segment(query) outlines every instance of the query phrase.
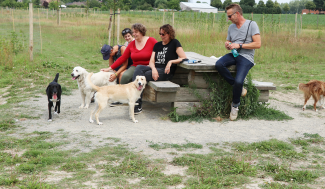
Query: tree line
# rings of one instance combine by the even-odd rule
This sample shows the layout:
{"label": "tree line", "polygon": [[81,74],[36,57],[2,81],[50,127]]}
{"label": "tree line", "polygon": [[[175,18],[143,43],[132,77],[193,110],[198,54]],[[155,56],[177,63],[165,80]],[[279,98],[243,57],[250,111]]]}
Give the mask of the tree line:
{"label": "tree line", "polygon": [[[325,0],[294,0],[289,3],[283,3],[279,4],[276,0],[266,0],[266,2],[260,0],[256,5],[255,0],[240,0],[239,4],[242,8],[244,13],[268,14],[272,14],[301,13],[301,9],[320,10],[325,10]],[[123,10],[153,10],[157,8],[160,9],[171,9],[180,10],[180,2],[188,0],[102,0],[102,2],[95,0],[62,0],[58,3],[65,4],[75,2],[84,2],[85,5],[82,5],[82,7],[93,8],[97,8],[106,11],[112,7],[116,8],[120,8]],[[21,8],[28,7],[29,0],[23,0],[23,2],[17,2],[17,0],[0,0],[0,6],[5,7],[17,7],[15,8],[23,7]],[[222,4],[221,0],[212,0],[210,5],[219,9],[223,10],[229,5],[233,3],[232,0],[225,0]],[[32,0],[35,7],[55,8],[59,6],[56,3],[56,1],[52,1],[49,3],[45,1],[41,6],[40,0]],[[76,6],[69,6],[72,7],[78,7]]]}

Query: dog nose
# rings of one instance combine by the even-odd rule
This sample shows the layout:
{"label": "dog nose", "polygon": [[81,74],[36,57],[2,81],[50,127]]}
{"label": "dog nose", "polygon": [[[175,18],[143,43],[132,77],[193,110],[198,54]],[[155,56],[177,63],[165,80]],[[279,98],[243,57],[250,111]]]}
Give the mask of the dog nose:
{"label": "dog nose", "polygon": [[71,72],[71,76],[74,76],[73,72],[72,74]]}

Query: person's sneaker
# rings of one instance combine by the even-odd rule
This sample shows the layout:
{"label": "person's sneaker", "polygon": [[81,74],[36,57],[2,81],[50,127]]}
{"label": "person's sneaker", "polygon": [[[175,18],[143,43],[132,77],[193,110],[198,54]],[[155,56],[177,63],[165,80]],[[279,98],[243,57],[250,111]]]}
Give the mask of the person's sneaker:
{"label": "person's sneaker", "polygon": [[243,88],[242,91],[241,96],[244,97],[245,97],[247,93],[247,89]]}
{"label": "person's sneaker", "polygon": [[135,115],[142,113],[142,108],[139,108],[135,107],[134,112]]}
{"label": "person's sneaker", "polygon": [[115,107],[116,106],[124,104],[119,102],[113,102],[115,103],[111,103],[110,106],[111,107]]}
{"label": "person's sneaker", "polygon": [[229,117],[231,121],[236,120],[236,119],[238,115],[238,111],[239,111],[238,107],[232,107],[231,109],[230,116],[231,117]]}

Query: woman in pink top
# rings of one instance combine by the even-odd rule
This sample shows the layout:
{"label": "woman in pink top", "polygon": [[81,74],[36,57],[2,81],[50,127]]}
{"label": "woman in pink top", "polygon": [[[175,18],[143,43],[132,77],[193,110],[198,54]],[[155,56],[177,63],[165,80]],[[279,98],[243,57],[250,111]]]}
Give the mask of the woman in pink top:
{"label": "woman in pink top", "polygon": [[156,38],[145,36],[147,30],[146,29],[144,25],[137,23],[132,25],[133,35],[135,39],[134,41],[130,42],[130,43],[124,52],[122,56],[115,61],[110,67],[105,69],[101,69],[101,71],[106,71],[106,72],[114,69],[121,65],[124,61],[125,62],[130,56],[133,62],[132,66],[126,70],[122,76],[122,78],[120,84],[126,84],[132,81],[133,74],[136,66],[139,65],[149,65],[149,63],[153,49],[154,46],[157,42]]}

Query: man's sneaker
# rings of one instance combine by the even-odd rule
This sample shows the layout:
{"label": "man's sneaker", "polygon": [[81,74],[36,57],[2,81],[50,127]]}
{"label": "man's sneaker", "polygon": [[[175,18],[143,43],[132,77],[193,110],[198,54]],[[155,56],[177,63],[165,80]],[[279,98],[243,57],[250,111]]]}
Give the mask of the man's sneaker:
{"label": "man's sneaker", "polygon": [[231,121],[236,120],[236,119],[238,115],[238,111],[239,111],[238,107],[232,107],[231,110],[230,115],[230,119]]}
{"label": "man's sneaker", "polygon": [[247,91],[244,87],[242,90],[241,96],[244,97],[246,96],[247,92]]}
{"label": "man's sneaker", "polygon": [[139,108],[135,107],[134,110],[134,114],[136,115],[142,113],[142,108]]}
{"label": "man's sneaker", "polygon": [[111,103],[110,106],[111,107],[115,107],[116,106],[124,104],[119,102],[113,102],[115,103]]}

